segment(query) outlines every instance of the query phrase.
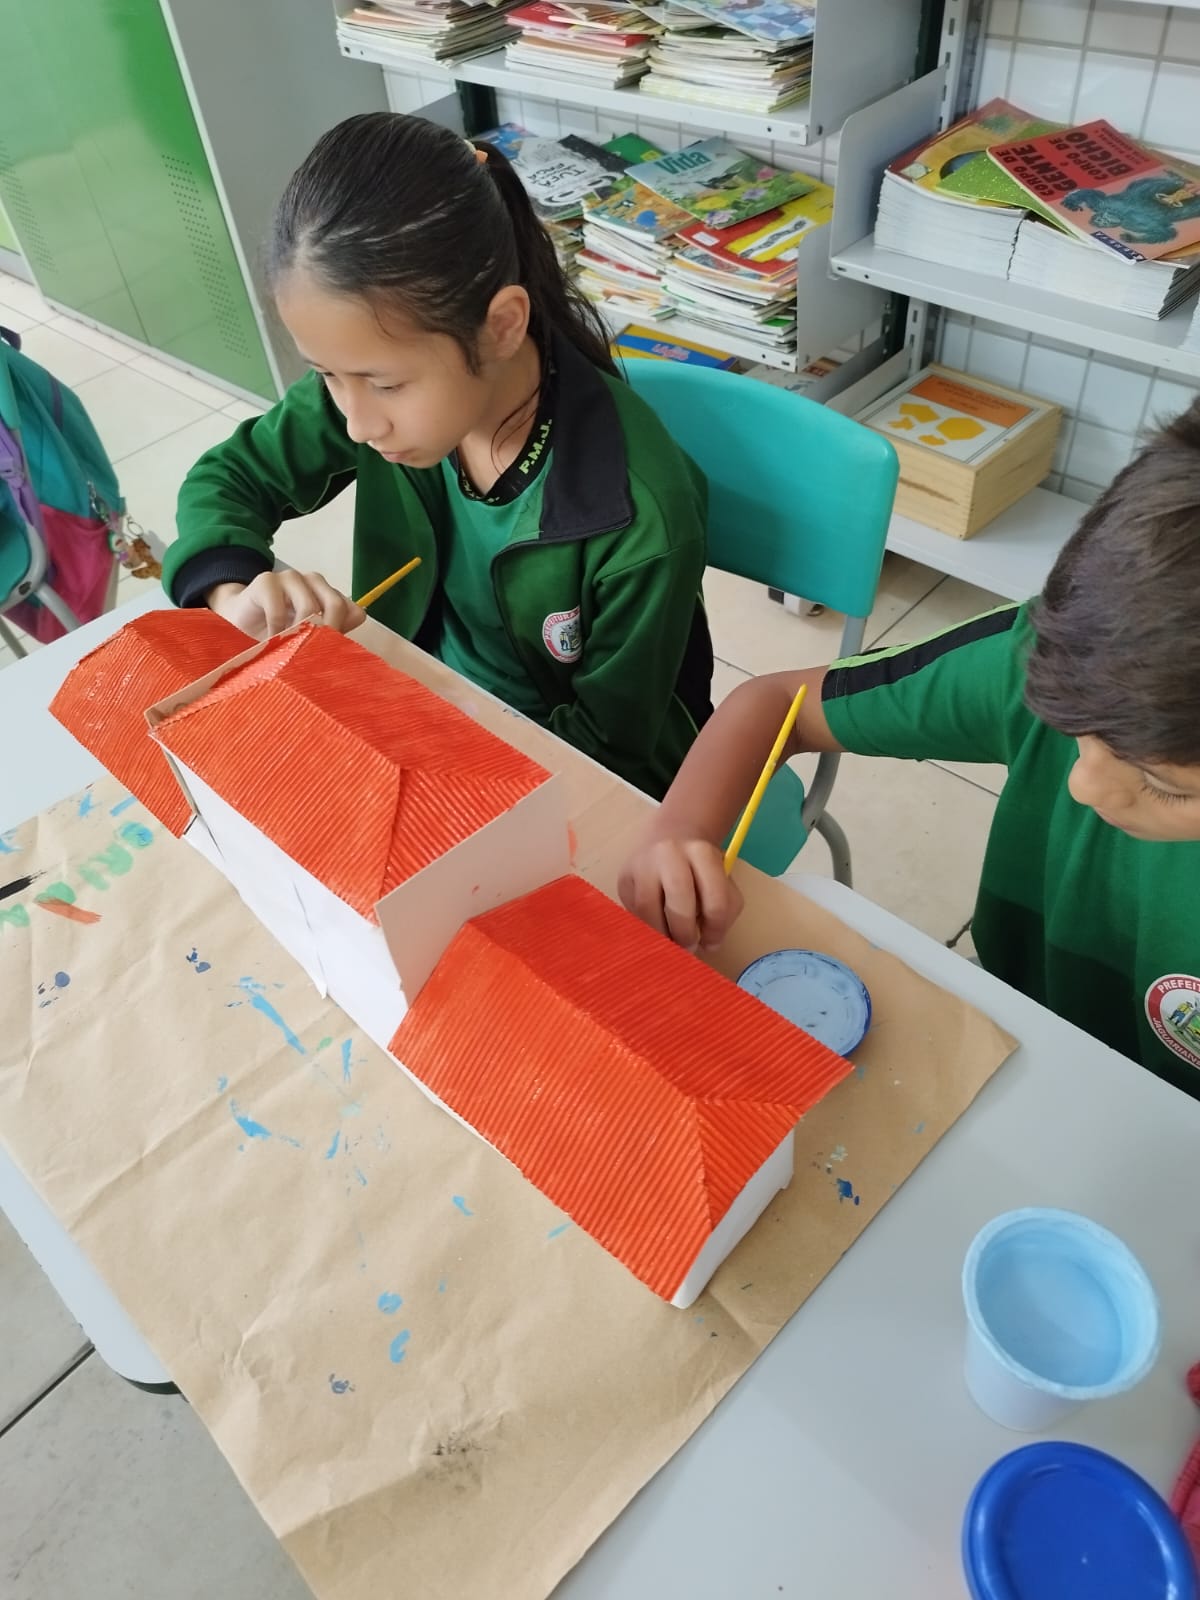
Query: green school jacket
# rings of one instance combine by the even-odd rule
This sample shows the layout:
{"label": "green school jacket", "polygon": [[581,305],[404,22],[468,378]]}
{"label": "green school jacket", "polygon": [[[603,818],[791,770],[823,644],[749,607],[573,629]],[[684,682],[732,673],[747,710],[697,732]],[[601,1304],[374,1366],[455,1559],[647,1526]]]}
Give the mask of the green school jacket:
{"label": "green school jacket", "polygon": [[[565,340],[556,339],[552,353],[557,375],[551,460],[524,495],[512,541],[494,557],[491,569],[497,609],[545,709],[545,725],[645,791],[661,797],[711,708],[712,649],[700,594],[705,559],[707,494],[703,476],[675,444],[652,411],[625,384],[598,371]],[[456,531],[442,468],[410,469],[388,463],[369,447],[355,445],[318,375],[298,381],[268,414],[245,424],[196,463],[179,493],[178,537],[164,559],[163,584],[176,605],[199,605],[213,584],[250,580],[273,565],[272,540],[282,521],[314,512],[356,481],[353,557],[353,593],[362,594],[413,556],[423,565],[372,607],[372,616],[434,654],[439,654],[442,557]]]}

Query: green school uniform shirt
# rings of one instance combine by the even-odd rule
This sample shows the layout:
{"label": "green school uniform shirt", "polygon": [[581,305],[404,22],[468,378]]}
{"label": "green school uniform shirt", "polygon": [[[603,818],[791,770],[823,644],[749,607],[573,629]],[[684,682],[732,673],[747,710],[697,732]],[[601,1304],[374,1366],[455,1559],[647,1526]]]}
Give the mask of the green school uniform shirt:
{"label": "green school uniform shirt", "polygon": [[984,968],[1193,1096],[1200,1094],[1200,844],[1135,841],[1071,798],[1066,780],[1077,753],[1076,742],[1037,720],[1024,704],[1025,662],[1033,639],[1028,605],[1000,609],[916,644],[835,663],[824,679],[823,710],[834,737],[847,751],[875,756],[1003,763],[1009,770],[988,840],[973,924],[974,943]]}
{"label": "green school uniform shirt", "polygon": [[[510,640],[520,670],[520,698],[543,725],[648,793],[661,797],[711,709],[712,648],[700,591],[706,552],[707,484],[652,411],[627,385],[595,368],[564,339],[554,337],[549,359],[554,372],[553,449],[533,482],[513,501],[513,524],[488,565],[496,617]],[[163,557],[163,585],[177,605],[201,605],[208,590],[224,581],[248,582],[274,564],[273,537],[286,519],[314,512],[354,482],[353,593],[361,595],[417,554],[423,565],[374,604],[371,615],[438,657],[457,648],[446,632],[446,565],[466,529],[464,499],[450,495],[443,465],[417,470],[388,463],[366,445],[355,445],[318,375],[298,381],[267,415],[244,424],[196,463],[179,493],[177,538]],[[479,683],[496,686],[479,641],[473,641]]]}

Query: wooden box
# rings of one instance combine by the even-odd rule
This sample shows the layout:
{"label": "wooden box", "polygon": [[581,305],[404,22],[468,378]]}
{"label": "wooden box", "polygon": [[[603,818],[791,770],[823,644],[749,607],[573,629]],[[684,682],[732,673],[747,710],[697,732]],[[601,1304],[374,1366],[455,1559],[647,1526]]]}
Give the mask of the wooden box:
{"label": "wooden box", "polygon": [[945,367],[929,366],[865,409],[857,419],[890,439],[897,451],[901,469],[895,504],[897,513],[962,539],[972,536],[1046,477],[1051,468],[1062,412],[1057,405]]}

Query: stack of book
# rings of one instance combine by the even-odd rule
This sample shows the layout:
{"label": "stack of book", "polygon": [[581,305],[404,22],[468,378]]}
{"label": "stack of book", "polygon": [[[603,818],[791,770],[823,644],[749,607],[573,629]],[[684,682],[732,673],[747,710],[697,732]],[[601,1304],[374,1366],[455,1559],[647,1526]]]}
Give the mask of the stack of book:
{"label": "stack of book", "polygon": [[517,0],[390,0],[365,0],[338,20],[337,31],[339,43],[360,44],[385,42],[396,54],[416,60],[441,61],[464,58],[497,48],[507,38],[506,15]]}
{"label": "stack of book", "polygon": [[[798,251],[803,234],[829,220],[833,191],[799,174],[785,173],[715,138],[633,168],[639,188],[659,197],[639,220],[655,237],[637,246],[641,312],[675,313],[723,339],[740,339],[785,355],[796,348],[795,294]],[[611,222],[615,201],[588,210],[584,233],[598,210]],[[635,258],[626,248],[624,258],[631,266]],[[616,198],[629,204],[629,194]]]}
{"label": "stack of book", "polygon": [[797,0],[687,0],[686,5],[653,6],[648,13],[666,29],[649,51],[650,72],[639,84],[646,93],[764,116],[806,98],[811,75],[814,8]]}
{"label": "stack of book", "polygon": [[587,80],[601,86],[616,88],[635,81],[647,71],[649,47],[661,29],[640,12],[586,0],[551,0],[547,3],[524,4],[507,13],[507,23],[520,30],[520,37],[506,45],[506,62],[513,68]]}
{"label": "stack of book", "polygon": [[995,276],[1151,319],[1168,315],[1200,290],[1200,168],[1137,144],[1103,120],[1068,128],[1040,122],[1005,102],[995,100],[932,141],[900,157],[884,175],[875,243],[900,253]]}
{"label": "stack of book", "polygon": [[679,230],[693,220],[690,215],[636,180],[610,195],[593,197],[584,203],[583,248],[579,258],[580,286],[594,302],[613,317],[658,315],[669,309],[664,294],[663,277]]}

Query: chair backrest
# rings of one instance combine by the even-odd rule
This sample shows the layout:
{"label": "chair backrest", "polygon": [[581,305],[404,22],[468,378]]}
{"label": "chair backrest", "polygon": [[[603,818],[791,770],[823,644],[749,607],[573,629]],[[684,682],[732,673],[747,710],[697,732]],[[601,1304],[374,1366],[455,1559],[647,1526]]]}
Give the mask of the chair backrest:
{"label": "chair backrest", "polygon": [[873,605],[898,476],[898,461],[892,445],[881,435],[800,395],[721,370],[682,366],[659,360],[638,360],[627,363],[628,380],[658,415],[674,439],[702,468],[709,482],[709,559],[712,566],[824,605],[852,617],[866,617]]}

